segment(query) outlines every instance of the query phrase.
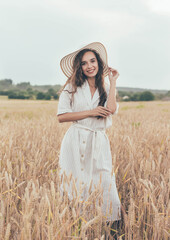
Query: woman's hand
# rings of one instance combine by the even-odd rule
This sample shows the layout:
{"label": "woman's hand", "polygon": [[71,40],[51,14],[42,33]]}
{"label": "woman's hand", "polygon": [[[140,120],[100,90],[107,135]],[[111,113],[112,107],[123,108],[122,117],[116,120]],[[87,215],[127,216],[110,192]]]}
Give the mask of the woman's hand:
{"label": "woman's hand", "polygon": [[116,87],[116,81],[119,75],[119,74],[117,70],[110,67],[108,68],[109,70],[109,78],[110,84],[114,84]]}
{"label": "woman's hand", "polygon": [[91,110],[90,111],[90,116],[92,117],[96,117],[100,116],[105,118],[111,114],[111,112],[108,108],[101,106],[99,106]]}
{"label": "woman's hand", "polygon": [[60,123],[65,122],[71,122],[71,121],[73,122],[79,120],[80,120],[91,117],[98,117],[98,119],[102,117],[106,118],[107,116],[111,114],[111,112],[108,108],[101,106],[96,107],[95,109],[82,111],[78,112],[69,112],[61,114],[58,115],[58,120]]}

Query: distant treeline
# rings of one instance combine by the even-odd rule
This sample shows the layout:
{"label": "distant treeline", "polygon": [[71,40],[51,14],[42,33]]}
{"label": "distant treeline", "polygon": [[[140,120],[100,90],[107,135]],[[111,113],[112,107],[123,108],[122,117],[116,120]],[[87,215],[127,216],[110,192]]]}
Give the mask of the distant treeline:
{"label": "distant treeline", "polygon": [[0,80],[0,95],[4,95],[8,96],[9,99],[26,99],[49,100],[53,99],[56,100],[60,97],[59,96],[58,92],[61,86],[60,85],[50,86],[52,85],[48,85],[36,86],[38,85],[33,86],[28,82],[24,82],[14,85],[11,79],[2,79],[4,80]]}
{"label": "distant treeline", "polygon": [[161,93],[152,93],[151,91],[135,92],[130,92],[118,91],[118,97],[120,101],[146,101],[161,100],[165,100],[169,101],[170,99],[170,91],[167,91],[165,94]]}
{"label": "distant treeline", "polygon": [[59,96],[51,87],[47,92],[43,93],[45,92],[34,91],[30,88],[25,91],[16,91],[12,90],[8,91],[0,91],[0,95],[3,95],[8,96],[9,99],[30,99],[34,100],[33,99],[41,100],[45,99],[43,100],[49,100],[53,99],[56,100],[60,97]]}
{"label": "distant treeline", "polygon": [[[0,80],[0,95],[4,95],[8,96],[9,99],[23,99],[52,100],[50,99],[56,100],[60,97],[58,93],[61,87],[61,85],[39,85],[41,86],[36,85],[32,86],[29,82],[25,82],[19,83],[15,85],[11,79],[2,79],[4,80]],[[134,89],[134,91],[130,90],[124,91],[119,90],[119,87],[117,87],[118,91],[117,97],[119,101],[143,101],[164,100],[170,100],[170,91],[168,91],[164,93],[160,92],[156,93],[151,91],[141,91],[141,89],[140,88],[138,93],[138,89]]]}

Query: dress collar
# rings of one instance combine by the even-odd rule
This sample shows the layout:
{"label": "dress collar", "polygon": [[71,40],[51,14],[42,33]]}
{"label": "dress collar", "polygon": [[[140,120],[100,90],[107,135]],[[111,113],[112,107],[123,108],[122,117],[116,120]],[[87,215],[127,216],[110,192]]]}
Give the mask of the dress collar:
{"label": "dress collar", "polygon": [[98,87],[96,90],[93,96],[94,97],[91,97],[91,93],[89,84],[87,80],[86,80],[82,86],[82,88],[83,94],[86,99],[88,104],[89,104],[90,107],[92,107],[95,102],[99,99],[99,94]]}

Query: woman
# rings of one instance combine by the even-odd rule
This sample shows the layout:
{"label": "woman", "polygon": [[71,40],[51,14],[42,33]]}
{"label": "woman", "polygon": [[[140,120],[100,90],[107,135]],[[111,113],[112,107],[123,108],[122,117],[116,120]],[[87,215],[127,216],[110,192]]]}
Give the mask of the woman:
{"label": "woman", "polygon": [[[109,140],[104,130],[112,125],[112,116],[118,112],[119,105],[116,101],[116,80],[120,74],[114,69],[107,66],[107,55],[105,47],[100,43],[96,42],[88,45],[64,57],[60,62],[61,68],[64,73],[68,78],[63,90],[60,95],[57,114],[59,122],[73,122],[73,123],[66,133],[62,141],[59,162],[61,169],[61,173],[71,174],[75,179],[77,178],[76,185],[78,189],[80,181],[85,186],[82,199],[86,198],[88,194],[88,189],[92,180],[92,187],[100,181],[100,175],[102,176],[103,198],[104,202],[103,203],[102,209],[107,221],[115,221],[120,219],[120,202],[116,188],[115,175],[111,175],[112,169],[112,159]],[[107,206],[112,202],[113,211],[111,215],[109,214]],[[103,78],[109,75],[110,86],[105,83]],[[67,190],[70,198],[72,198],[72,193],[68,186]]]}

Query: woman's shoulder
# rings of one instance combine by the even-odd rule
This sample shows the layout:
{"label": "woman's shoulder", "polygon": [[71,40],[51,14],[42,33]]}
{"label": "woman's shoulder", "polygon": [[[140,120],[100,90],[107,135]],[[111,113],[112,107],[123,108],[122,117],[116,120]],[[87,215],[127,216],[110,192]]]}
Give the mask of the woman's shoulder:
{"label": "woman's shoulder", "polygon": [[73,86],[72,83],[68,82],[65,86],[63,90],[70,92],[74,91],[73,90]]}

